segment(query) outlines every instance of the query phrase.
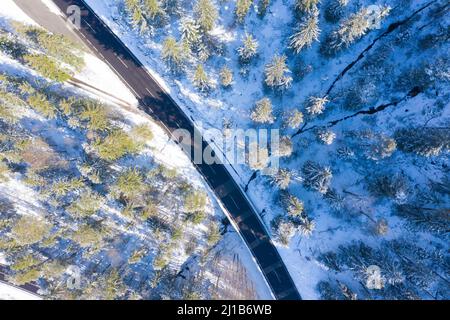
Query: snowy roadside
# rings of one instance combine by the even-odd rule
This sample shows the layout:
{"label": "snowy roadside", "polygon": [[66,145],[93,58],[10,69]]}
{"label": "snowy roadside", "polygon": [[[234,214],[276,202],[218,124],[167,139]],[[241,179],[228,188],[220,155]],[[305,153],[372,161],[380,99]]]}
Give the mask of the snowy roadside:
{"label": "snowy roadside", "polygon": [[[165,165],[170,168],[175,169],[186,179],[194,185],[205,190],[209,190],[208,187],[193,167],[186,155],[180,150],[178,146],[171,141],[161,128],[152,121],[150,117],[136,108],[136,100],[131,93],[119,79],[109,68],[104,62],[89,54],[85,54],[86,66],[82,72],[76,76],[80,80],[89,84],[103,91],[110,92],[124,100],[130,105],[125,109],[123,106],[115,105],[117,112],[122,116],[128,120],[130,124],[140,124],[144,123],[151,126],[154,138],[144,152],[149,152],[157,162]],[[2,186],[2,193],[7,194],[29,194],[21,203],[15,202],[16,209],[21,213],[31,212],[36,215],[36,211],[32,205],[38,197],[30,193],[26,186],[22,185],[15,179],[12,183]],[[12,0],[7,0],[1,3],[7,14],[2,16],[29,24],[34,22],[29,18],[16,6]],[[247,272],[255,283],[258,290],[258,295],[262,298],[266,298],[270,297],[261,275],[257,270],[255,265],[252,263],[246,263]],[[241,244],[236,246],[243,261],[251,261],[250,253],[246,250],[242,250],[243,245],[236,234],[230,234],[231,240]],[[212,205],[208,210],[208,214],[219,218],[223,217],[221,210],[215,201],[212,199]],[[175,259],[175,268],[180,266],[186,261],[186,256],[181,255]],[[1,63],[5,66],[9,65],[7,60],[2,59]],[[200,224],[199,230],[205,231],[206,226]],[[104,100],[110,105],[112,101],[109,99]],[[101,97],[95,96],[95,98],[105,99],[105,97]],[[92,94],[87,91],[82,94]]]}
{"label": "snowy roadside", "polygon": [[[87,0],[93,9],[139,58],[193,120],[204,129],[214,128],[222,129],[222,120],[231,118],[236,128],[249,128],[254,126],[249,118],[250,110],[256,100],[265,95],[261,87],[264,80],[262,70],[273,54],[285,52],[286,40],[295,24],[294,17],[290,11],[294,1],[272,1],[270,11],[263,20],[252,13],[244,27],[233,25],[233,5],[229,3],[220,7],[221,16],[216,29],[211,31],[226,47],[226,53],[219,57],[213,57],[205,63],[205,68],[211,75],[213,82],[218,83],[218,68],[224,64],[231,65],[236,78],[231,90],[216,90],[207,95],[199,93],[191,84],[192,70],[188,70],[186,76],[174,76],[160,58],[164,36],[171,35],[176,37],[180,34],[176,20],[151,35],[140,35],[138,31],[133,30],[123,10],[123,0]],[[361,165],[376,169],[388,165],[378,160],[368,164],[341,161],[336,154],[340,147],[347,145],[345,134],[349,131],[372,126],[379,132],[391,137],[396,128],[403,125],[405,112],[409,112],[411,124],[420,125],[428,122],[429,116],[422,110],[433,101],[426,102],[416,97],[399,104],[394,108],[372,116],[355,117],[339,123],[332,129],[337,137],[332,146],[315,141],[314,134],[307,133],[295,137],[294,157],[283,162],[283,167],[298,171],[306,160],[313,160],[326,165],[333,165],[333,188],[351,195],[355,211],[366,211],[370,219],[378,221],[385,218],[389,226],[389,233],[381,237],[373,235],[362,215],[349,219],[336,216],[320,194],[308,191],[299,185],[290,186],[290,191],[300,196],[316,224],[316,230],[309,239],[298,235],[293,238],[289,247],[279,246],[279,250],[304,299],[319,299],[316,287],[319,282],[330,277],[330,270],[316,259],[320,253],[336,250],[339,246],[358,239],[376,247],[381,241],[415,237],[407,229],[403,221],[391,213],[390,204],[368,195],[364,200],[357,199],[368,192],[362,182],[367,174],[358,172]],[[317,59],[318,43],[302,53],[302,59],[311,63],[312,72],[306,75],[281,97],[273,97],[277,121],[273,126],[280,125],[282,112],[287,109],[303,105],[309,95],[322,95],[341,71],[355,59],[384,29],[372,31],[335,59]],[[258,177],[249,185],[248,194],[259,211],[265,212],[264,219],[268,227],[274,217],[283,213],[276,197],[278,191],[263,177]],[[245,32],[253,33],[260,42],[260,59],[253,65],[246,79],[236,76],[240,73],[235,52]],[[428,1],[416,1],[408,4],[393,1],[398,10],[386,19],[383,28],[396,21],[400,20]],[[310,125],[327,125],[327,120],[342,119],[353,112],[332,107],[326,113],[326,119],[322,116],[310,121]],[[253,172],[245,166],[235,166],[236,174],[230,170],[242,187],[246,185]],[[389,161],[389,169],[400,171],[406,160],[396,152]],[[408,167],[409,174],[419,183],[425,183],[426,177],[418,173],[416,167]],[[392,98],[387,94],[376,96],[367,107],[387,103],[386,98]],[[392,63],[398,65],[407,58],[398,51]],[[322,34],[328,33],[331,29],[321,16]],[[352,85],[352,73],[339,81]],[[373,4],[369,1],[359,1],[353,8]],[[189,6],[181,10],[182,14],[193,15]],[[427,236],[420,233],[422,243],[427,244]],[[448,102],[442,115],[448,117]],[[287,132],[290,136],[295,132]]]}

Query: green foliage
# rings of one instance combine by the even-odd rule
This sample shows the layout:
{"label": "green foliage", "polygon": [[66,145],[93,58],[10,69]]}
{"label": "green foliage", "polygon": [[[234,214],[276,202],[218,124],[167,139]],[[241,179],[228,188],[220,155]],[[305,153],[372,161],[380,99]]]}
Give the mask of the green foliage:
{"label": "green foliage", "polygon": [[58,82],[64,82],[68,80],[72,77],[70,71],[61,67],[53,60],[49,57],[44,55],[32,54],[28,54],[23,57],[27,65],[45,77]]}
{"label": "green foliage", "polygon": [[287,57],[285,55],[279,56],[280,55],[275,55],[270,63],[265,66],[265,82],[267,86],[281,90],[287,89],[291,85],[292,81],[292,77],[288,75],[291,72],[287,66],[286,61]]}
{"label": "green foliage", "polygon": [[285,127],[292,129],[298,129],[303,122],[304,121],[304,117],[302,112],[296,109],[295,109],[287,112],[286,112],[283,123]]}
{"label": "green foliage", "polygon": [[259,45],[257,40],[250,34],[246,34],[242,46],[238,48],[238,52],[240,60],[245,63],[249,62],[251,58],[255,57],[257,54]]}
{"label": "green foliage", "polygon": [[113,269],[108,275],[106,279],[105,280],[105,286],[104,290],[105,294],[105,300],[113,300],[121,297],[124,293],[126,289],[126,288],[123,282],[117,269]]}
{"label": "green foliage", "polygon": [[11,269],[15,271],[23,271],[28,269],[40,263],[40,260],[35,258],[33,255],[29,254],[26,255],[19,258],[11,265]]}
{"label": "green foliage", "polygon": [[160,270],[166,267],[168,264],[169,263],[168,259],[163,251],[162,251],[154,258],[153,262],[153,266],[155,270]]}
{"label": "green foliage", "polygon": [[114,161],[128,154],[138,153],[141,149],[141,145],[140,145],[133,140],[131,136],[122,130],[118,129],[113,131],[109,134],[103,139],[96,139],[92,147],[97,151],[99,158],[109,161]]}
{"label": "green foliage", "polygon": [[131,130],[131,136],[136,140],[142,143],[144,143],[148,142],[152,140],[154,136],[149,126],[145,124],[142,124],[135,127]]}
{"label": "green foliage", "polygon": [[81,70],[84,66],[85,62],[82,56],[81,47],[66,36],[59,34],[52,34],[41,28],[22,24],[20,23],[14,23],[15,28],[18,33],[25,36],[35,43],[49,55],[73,67],[77,70]]}
{"label": "green foliage", "polygon": [[145,249],[141,249],[135,250],[129,258],[128,261],[129,264],[134,264],[140,262],[147,254],[147,249],[143,248]]}
{"label": "green foliage", "polygon": [[29,283],[30,283],[39,279],[41,275],[40,271],[37,269],[31,269],[25,272],[21,272],[16,274],[10,278],[10,281],[17,285],[23,285]]}
{"label": "green foliage", "polygon": [[36,243],[40,241],[48,235],[50,231],[51,226],[40,219],[33,216],[22,216],[16,223],[13,227],[11,231],[12,236],[19,245],[30,245]]}
{"label": "green foliage", "polygon": [[218,225],[216,223],[212,222],[209,226],[207,236],[207,241],[208,245],[213,246],[220,240],[221,236],[220,230]]}
{"label": "green foliage", "polygon": [[317,9],[317,5],[319,2],[319,0],[296,0],[295,7],[299,11],[308,13],[313,11],[313,10]]}
{"label": "green foliage", "polygon": [[0,183],[4,183],[9,181],[9,174],[11,173],[9,168],[7,164],[1,161],[0,162]]}
{"label": "green foliage", "polygon": [[103,234],[102,230],[98,230],[93,228],[88,225],[84,224],[79,227],[71,236],[71,239],[82,247],[85,248],[90,247],[96,249],[100,247],[103,242]]}
{"label": "green foliage", "polygon": [[273,123],[275,119],[273,115],[273,111],[272,104],[269,98],[264,98],[256,102],[255,108],[252,110],[251,117],[252,120],[259,123]]}
{"label": "green foliage", "polygon": [[143,6],[146,14],[151,20],[153,20],[165,14],[164,10],[158,0],[144,0]]}
{"label": "green foliage", "polygon": [[195,86],[196,87],[201,91],[206,91],[211,88],[210,80],[209,79],[206,73],[202,64],[199,64],[197,67],[193,78],[193,82]]}
{"label": "green foliage", "polygon": [[232,70],[225,66],[221,69],[220,74],[221,83],[223,87],[230,87],[233,82],[233,75]]}
{"label": "green foliage", "polygon": [[75,191],[81,189],[84,185],[82,179],[76,178],[74,179],[62,179],[53,183],[52,187],[51,188],[51,192],[52,194],[58,196],[56,197],[61,197],[66,195],[70,192]]}
{"label": "green foliage", "polygon": [[205,192],[198,190],[192,190],[185,195],[184,202],[184,208],[185,212],[190,213],[200,212],[204,212],[206,206],[207,200],[207,196]]}
{"label": "green foliage", "polygon": [[206,216],[205,212],[201,211],[197,211],[197,212],[190,213],[187,218],[188,218],[189,222],[190,221],[195,225],[202,223],[202,222],[206,217]]}
{"label": "green foliage", "polygon": [[312,15],[307,19],[299,25],[298,30],[290,39],[291,39],[290,43],[290,47],[298,54],[302,49],[306,47],[310,47],[314,41],[318,41],[320,33],[320,30],[318,26],[319,21],[318,19],[318,15]]}
{"label": "green foliage", "polygon": [[46,117],[50,119],[52,119],[56,117],[57,113],[57,109],[53,103],[49,101],[45,94],[39,93],[35,93],[37,94],[30,95],[27,100],[29,106]]}
{"label": "green foliage", "polygon": [[81,70],[85,64],[82,54],[79,50],[79,46],[64,35],[56,34],[52,34],[48,33],[43,30],[36,31],[37,42],[44,48],[47,53],[59,60],[73,67],[77,70]]}
{"label": "green foliage", "polygon": [[253,0],[237,0],[236,3],[235,14],[238,22],[241,23],[243,22],[251,7],[253,3]]}
{"label": "green foliage", "polygon": [[218,13],[217,9],[214,4],[211,0],[198,0],[195,6],[195,11],[198,22],[204,31],[209,31],[213,29],[216,21],[218,17]]}
{"label": "green foliage", "polygon": [[112,195],[116,198],[124,198],[130,201],[135,199],[147,191],[148,187],[144,181],[144,178],[140,171],[136,169],[129,169],[124,172],[120,174],[115,184],[112,188]]}
{"label": "green foliage", "polygon": [[285,193],[282,198],[282,201],[286,211],[288,215],[294,217],[301,216],[304,210],[304,203],[296,197],[294,195],[287,193]]}
{"label": "green foliage", "polygon": [[165,39],[163,43],[162,53],[162,59],[166,61],[172,68],[177,69],[181,68],[187,57],[185,49],[182,45],[178,43],[174,37],[170,36]]}
{"label": "green foliage", "polygon": [[279,188],[282,190],[286,190],[289,186],[291,182],[292,178],[292,172],[286,169],[279,169],[281,170],[277,170],[271,177],[273,185],[274,184]]}
{"label": "green foliage", "polygon": [[274,230],[274,233],[276,237],[280,242],[283,246],[288,246],[290,241],[295,234],[296,231],[293,222],[289,219],[278,217],[272,222],[272,226]]}
{"label": "green foliage", "polygon": [[87,122],[87,128],[91,130],[105,131],[105,130],[109,129],[111,125],[108,119],[108,115],[106,107],[101,103],[97,101],[93,100],[83,100],[83,110],[79,113],[79,118]]}
{"label": "green foliage", "polygon": [[76,216],[83,217],[88,217],[97,213],[104,204],[105,202],[104,198],[100,195],[91,191],[83,193],[80,198],[74,201],[67,209],[68,212]]}
{"label": "green foliage", "polygon": [[172,235],[172,240],[176,241],[182,238],[183,234],[183,230],[182,226],[178,226],[180,227],[175,227],[172,231],[171,237]]}
{"label": "green foliage", "polygon": [[181,34],[181,38],[184,42],[188,43],[189,46],[195,46],[201,41],[202,37],[200,26],[197,22],[192,19],[188,18],[184,18],[181,22],[180,30]]}
{"label": "green foliage", "polygon": [[146,220],[158,214],[158,209],[156,205],[152,202],[148,202],[141,212],[141,218],[142,220]]}

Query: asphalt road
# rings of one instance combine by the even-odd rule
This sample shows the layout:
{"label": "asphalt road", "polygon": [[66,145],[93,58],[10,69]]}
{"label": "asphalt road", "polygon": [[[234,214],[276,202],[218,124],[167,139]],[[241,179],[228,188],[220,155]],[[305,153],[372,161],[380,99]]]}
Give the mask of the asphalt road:
{"label": "asphalt road", "polygon": [[[138,99],[141,108],[159,122],[171,137],[174,130],[181,128],[189,131],[194,138],[194,133],[199,134],[190,120],[181,109],[150,75],[142,64],[113,33],[91,9],[81,0],[52,0],[65,14],[69,5],[78,5],[81,9],[81,27],[79,31],[79,35],[91,50],[108,63],[135,95]],[[245,195],[223,164],[197,164],[193,162],[197,169],[214,191],[224,207],[229,218],[248,246],[267,281],[276,299],[296,300],[301,299],[300,295],[289,273],[258,215]],[[194,149],[201,154],[208,147],[208,143],[202,139],[202,143],[182,141],[183,144],[190,143],[193,147],[188,155],[193,160]]]}

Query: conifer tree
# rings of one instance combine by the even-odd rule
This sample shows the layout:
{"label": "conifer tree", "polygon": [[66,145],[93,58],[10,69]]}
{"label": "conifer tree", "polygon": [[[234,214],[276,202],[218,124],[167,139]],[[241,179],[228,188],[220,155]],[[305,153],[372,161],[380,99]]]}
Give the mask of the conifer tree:
{"label": "conifer tree", "polygon": [[263,98],[257,102],[251,114],[251,119],[256,122],[261,123],[272,123],[274,122],[274,118],[272,108],[272,104],[269,98]]}
{"label": "conifer tree", "polygon": [[259,45],[257,40],[250,34],[246,34],[243,43],[243,45],[239,48],[238,49],[239,59],[240,57],[241,62],[246,62],[250,61],[250,59],[256,56],[258,48]]}
{"label": "conifer tree", "polygon": [[238,22],[241,23],[243,22],[245,18],[248,13],[253,2],[253,0],[237,0],[236,3],[235,14]]}
{"label": "conifer tree", "polygon": [[314,41],[318,41],[319,36],[320,34],[320,30],[318,26],[318,16],[319,15],[315,14],[310,16],[303,22],[299,25],[298,30],[292,37],[291,35],[290,47],[298,54],[302,49],[306,47],[310,47]]}
{"label": "conifer tree", "polygon": [[164,40],[162,52],[162,59],[166,61],[171,67],[175,69],[179,69],[183,64],[186,58],[185,50],[182,45],[177,42],[175,38],[169,36]]}
{"label": "conifer tree", "polygon": [[233,82],[233,74],[231,70],[226,66],[225,66],[221,69],[220,73],[220,77],[222,86],[225,87],[230,87]]}
{"label": "conifer tree", "polygon": [[332,175],[331,169],[328,167],[324,167],[312,161],[307,161],[303,167],[302,170],[304,181],[305,188],[306,187],[324,194],[327,192],[331,181]]}
{"label": "conifer tree", "polygon": [[196,69],[195,74],[194,72],[193,82],[195,86],[196,87],[201,91],[206,91],[210,89],[211,88],[211,84],[202,64],[199,64]]}
{"label": "conifer tree", "polygon": [[287,112],[284,116],[284,126],[287,128],[294,129],[298,129],[303,122],[304,118],[302,112],[297,109],[295,109]]}
{"label": "conifer tree", "polygon": [[216,21],[218,17],[218,13],[217,9],[214,4],[211,0],[198,0],[194,8],[196,15],[199,24],[205,32],[207,32],[213,29]]}
{"label": "conifer tree", "polygon": [[306,107],[306,111],[311,115],[315,115],[323,113],[326,103],[329,102],[328,98],[326,97],[322,97],[324,98],[319,97],[311,96],[308,101],[308,106]]}
{"label": "conifer tree", "polygon": [[202,37],[200,29],[200,25],[197,22],[190,18],[185,18],[181,20],[180,29],[181,35],[181,39],[189,44],[189,46],[195,46],[201,41]]}
{"label": "conifer tree", "polygon": [[317,4],[319,3],[319,0],[296,0],[295,4],[295,8],[301,12],[308,13],[312,11],[317,8]]}

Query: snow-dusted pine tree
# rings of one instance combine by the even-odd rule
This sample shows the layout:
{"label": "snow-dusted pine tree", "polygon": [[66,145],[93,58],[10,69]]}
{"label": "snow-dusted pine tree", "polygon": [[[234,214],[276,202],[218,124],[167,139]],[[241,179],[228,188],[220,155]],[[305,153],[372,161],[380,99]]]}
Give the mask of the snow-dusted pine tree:
{"label": "snow-dusted pine tree", "polygon": [[202,37],[200,29],[201,28],[199,24],[197,22],[190,18],[183,18],[181,21],[180,25],[181,39],[189,44],[189,46],[194,46],[198,44],[201,40]]}
{"label": "snow-dusted pine tree", "polygon": [[298,54],[302,49],[306,47],[310,47],[314,41],[318,41],[320,33],[320,30],[318,26],[318,11],[314,11],[315,13],[306,18],[304,22],[300,23],[298,30],[294,35],[290,37],[290,47]]}
{"label": "snow-dusted pine tree", "polygon": [[275,118],[274,117],[272,112],[273,112],[272,104],[269,98],[264,98],[256,102],[255,108],[253,110],[251,114],[251,119],[256,122],[261,123],[273,123]]}
{"label": "snow-dusted pine tree", "polygon": [[304,165],[302,169],[305,187],[315,190],[323,194],[325,194],[327,191],[331,182],[332,174],[330,167],[324,167],[312,161],[307,161]]}
{"label": "snow-dusted pine tree", "polygon": [[213,29],[216,21],[218,17],[218,12],[216,7],[214,3],[210,0],[198,0],[194,8],[196,16],[198,20],[197,20],[202,29],[207,32]]}
{"label": "snow-dusted pine tree", "polygon": [[286,169],[282,169],[275,171],[271,176],[271,183],[275,185],[282,190],[286,190],[289,186],[291,182],[292,176],[292,172]]}
{"label": "snow-dusted pine tree", "polygon": [[284,127],[292,129],[298,129],[303,122],[304,118],[302,112],[297,109],[295,109],[289,111],[285,113],[283,123]]}
{"label": "snow-dusted pine tree", "polygon": [[210,89],[211,88],[211,84],[202,64],[199,64],[197,67],[193,77],[193,84],[201,91],[206,91]]}
{"label": "snow-dusted pine tree", "polygon": [[221,69],[220,73],[220,77],[221,83],[223,87],[230,87],[233,81],[233,74],[231,70],[231,69],[226,66],[225,66]]}
{"label": "snow-dusted pine tree", "polygon": [[314,10],[315,9],[317,9],[317,4],[318,4],[320,0],[296,0],[295,4],[295,8],[301,12],[308,13]]}
{"label": "snow-dusted pine tree", "polygon": [[281,200],[284,207],[288,215],[292,217],[297,217],[301,216],[304,210],[304,205],[303,201],[302,201],[295,196],[287,192],[283,192],[281,196]]}
{"label": "snow-dusted pine tree", "polygon": [[257,40],[250,34],[246,33],[242,46],[238,48],[238,52],[241,62],[247,62],[257,54],[258,47],[259,45]]}
{"label": "snow-dusted pine tree", "polygon": [[311,96],[308,100],[308,104],[306,108],[306,111],[311,115],[315,115],[323,113],[323,112],[325,108],[325,104],[330,101],[325,97],[322,98],[320,97]]}
{"label": "snow-dusted pine tree", "polygon": [[162,51],[162,59],[166,61],[171,67],[177,69],[181,67],[186,58],[186,54],[185,54],[183,46],[178,43],[174,37],[170,36],[164,40]]}
{"label": "snow-dusted pine tree", "polygon": [[237,21],[240,23],[242,23],[248,13],[253,2],[253,0],[237,0],[236,3],[235,13]]}

